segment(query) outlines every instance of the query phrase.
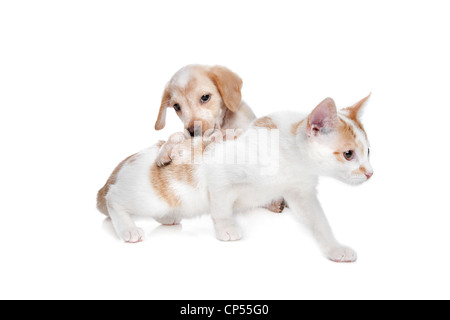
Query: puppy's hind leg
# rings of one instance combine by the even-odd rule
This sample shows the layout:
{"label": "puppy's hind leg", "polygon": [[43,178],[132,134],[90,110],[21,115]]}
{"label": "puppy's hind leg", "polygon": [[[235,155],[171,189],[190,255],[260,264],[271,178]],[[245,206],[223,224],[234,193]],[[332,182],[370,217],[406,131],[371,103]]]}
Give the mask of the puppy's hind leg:
{"label": "puppy's hind leg", "polygon": [[130,215],[124,209],[117,205],[112,205],[108,202],[108,210],[115,230],[118,236],[123,240],[128,243],[135,243],[142,242],[144,237],[144,231],[136,226]]}
{"label": "puppy's hind leg", "polygon": [[160,218],[154,218],[156,221],[163,225],[168,226],[175,226],[180,224],[182,219],[174,215],[166,215]]}
{"label": "puppy's hind leg", "polygon": [[281,213],[285,210],[284,209],[288,207],[287,203],[286,202],[283,198],[275,200],[274,200],[269,204],[263,207],[263,208],[267,209],[272,212],[277,213]]}

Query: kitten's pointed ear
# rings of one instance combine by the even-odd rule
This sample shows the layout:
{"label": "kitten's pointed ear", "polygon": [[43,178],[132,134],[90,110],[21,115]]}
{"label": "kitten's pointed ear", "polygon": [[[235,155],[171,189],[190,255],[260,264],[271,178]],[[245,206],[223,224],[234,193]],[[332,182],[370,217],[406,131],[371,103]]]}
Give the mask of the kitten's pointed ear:
{"label": "kitten's pointed ear", "polygon": [[170,98],[170,94],[168,86],[167,86],[164,91],[161,103],[158,117],[155,125],[155,129],[158,131],[163,129],[165,127],[166,121],[167,108],[169,107]]}
{"label": "kitten's pointed ear", "polygon": [[338,118],[337,114],[336,105],[333,99],[327,98],[318,105],[308,117],[308,121],[307,132],[308,136],[317,136],[321,134],[326,134],[327,132],[336,128],[338,124]]}
{"label": "kitten's pointed ear", "polygon": [[342,110],[346,111],[350,119],[355,120],[359,120],[362,116],[364,112],[365,107],[367,104],[367,102],[371,96],[372,93],[369,94],[369,95],[352,106],[344,109]]}

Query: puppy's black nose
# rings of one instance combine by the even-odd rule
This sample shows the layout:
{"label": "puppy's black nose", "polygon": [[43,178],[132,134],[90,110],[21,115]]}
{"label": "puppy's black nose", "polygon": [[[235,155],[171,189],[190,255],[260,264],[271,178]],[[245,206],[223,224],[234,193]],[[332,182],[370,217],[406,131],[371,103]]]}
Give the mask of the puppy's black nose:
{"label": "puppy's black nose", "polygon": [[202,136],[202,126],[200,125],[192,125],[187,129],[191,136],[191,137],[195,137]]}

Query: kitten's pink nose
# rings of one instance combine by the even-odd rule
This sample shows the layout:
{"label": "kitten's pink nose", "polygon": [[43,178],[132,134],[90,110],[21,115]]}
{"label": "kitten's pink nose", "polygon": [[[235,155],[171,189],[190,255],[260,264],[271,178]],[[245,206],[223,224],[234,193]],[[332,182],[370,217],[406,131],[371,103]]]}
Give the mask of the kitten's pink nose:
{"label": "kitten's pink nose", "polygon": [[365,176],[368,178],[366,179],[370,179],[373,175],[373,172],[369,172],[365,173]]}

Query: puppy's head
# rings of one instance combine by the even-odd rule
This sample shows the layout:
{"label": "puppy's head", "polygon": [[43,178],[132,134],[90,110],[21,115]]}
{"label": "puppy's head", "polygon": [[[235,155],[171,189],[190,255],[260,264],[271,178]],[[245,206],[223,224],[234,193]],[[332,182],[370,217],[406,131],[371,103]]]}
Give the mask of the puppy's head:
{"label": "puppy's head", "polygon": [[160,130],[165,127],[167,108],[173,108],[184,124],[184,128],[190,132],[191,136],[200,135],[211,129],[220,129],[222,125],[224,117],[227,111],[236,112],[241,102],[241,95],[242,81],[240,77],[225,67],[216,66],[212,67],[196,65],[190,65],[183,68],[174,75],[165,88],[155,129]]}

